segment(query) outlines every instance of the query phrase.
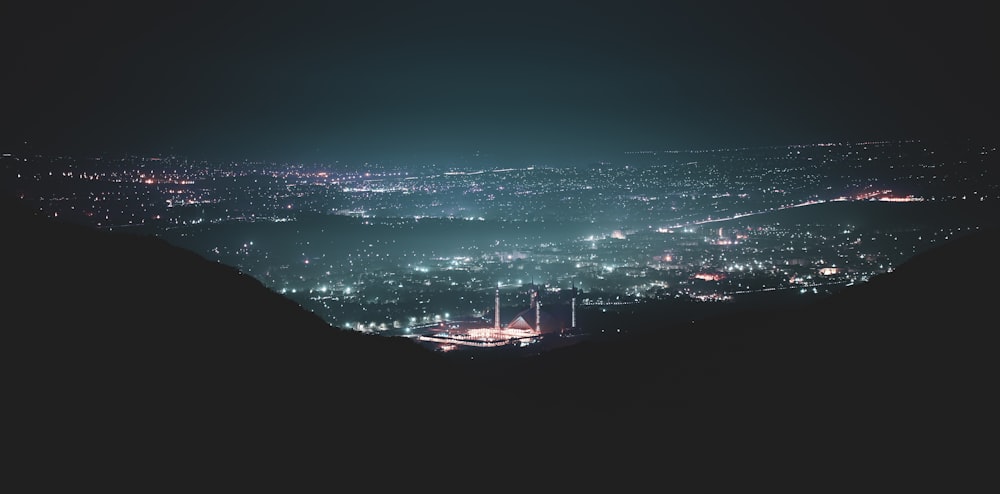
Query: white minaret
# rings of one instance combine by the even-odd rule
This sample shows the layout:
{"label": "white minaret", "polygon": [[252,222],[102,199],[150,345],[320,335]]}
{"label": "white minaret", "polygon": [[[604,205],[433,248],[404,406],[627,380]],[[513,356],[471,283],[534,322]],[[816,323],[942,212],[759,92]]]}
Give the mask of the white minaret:
{"label": "white minaret", "polygon": [[500,302],[499,287],[499,283],[498,283],[495,294],[495,329],[498,330],[500,329]]}
{"label": "white minaret", "polygon": [[535,292],[535,296],[536,300],[535,304],[536,320],[536,328],[535,328],[537,332],[541,332],[542,328],[541,329],[540,313],[541,301],[538,295],[538,290],[536,287]]}
{"label": "white minaret", "polygon": [[572,289],[571,308],[571,329],[576,329],[576,319],[575,310],[576,296],[577,292],[574,284]]}

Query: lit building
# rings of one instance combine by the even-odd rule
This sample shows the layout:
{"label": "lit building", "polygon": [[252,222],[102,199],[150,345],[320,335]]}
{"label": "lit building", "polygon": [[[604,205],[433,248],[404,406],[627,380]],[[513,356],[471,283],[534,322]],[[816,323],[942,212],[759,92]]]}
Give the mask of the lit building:
{"label": "lit building", "polygon": [[[530,293],[531,299],[529,307],[516,315],[505,325],[500,325],[500,300],[499,287],[495,293],[495,302],[494,325],[490,327],[452,327],[436,333],[420,336],[420,341],[440,344],[439,349],[454,349],[457,345],[481,347],[496,347],[508,345],[517,345],[524,346],[536,342],[542,337],[552,334],[562,334],[567,328],[563,320],[543,310],[539,288],[533,285]],[[576,290],[574,286],[571,304],[571,328],[575,327],[576,319]]]}

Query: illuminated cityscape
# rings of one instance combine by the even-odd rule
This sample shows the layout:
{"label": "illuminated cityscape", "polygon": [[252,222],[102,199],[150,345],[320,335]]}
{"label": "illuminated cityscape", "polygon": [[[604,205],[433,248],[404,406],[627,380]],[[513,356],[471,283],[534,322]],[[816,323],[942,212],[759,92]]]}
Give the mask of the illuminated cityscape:
{"label": "illuminated cityscape", "polygon": [[[988,454],[998,413],[987,392],[996,385],[998,334],[990,324],[1000,270],[1000,102],[996,15],[988,2],[421,1],[305,2],[4,2],[0,8],[4,100],[0,114],[0,193],[6,197],[5,405],[11,484],[56,493],[89,485],[133,493],[136,485],[248,487],[287,491],[299,484],[379,490],[475,486],[500,477],[521,490],[544,481],[565,490],[667,490],[723,491],[810,485],[971,492],[996,478]],[[539,458],[525,475],[490,475],[526,455]]]}
{"label": "illuminated cityscape", "polygon": [[[995,169],[996,147],[974,143],[940,144],[915,141],[890,141],[708,150],[623,152],[621,162],[558,167],[538,165],[514,168],[489,163],[324,165],[256,162],[216,163],[172,156],[91,158],[3,153],[2,160],[7,191],[54,217],[103,229],[156,235],[251,275],[339,327],[380,334],[411,336],[447,344],[531,342],[543,333],[576,327],[577,311],[656,301],[685,300],[724,304],[764,293],[823,295],[889,271],[909,257],[955,235],[995,223],[1000,186]],[[535,311],[542,305],[556,327],[538,329]],[[514,315],[526,310],[529,317],[517,324]]]}

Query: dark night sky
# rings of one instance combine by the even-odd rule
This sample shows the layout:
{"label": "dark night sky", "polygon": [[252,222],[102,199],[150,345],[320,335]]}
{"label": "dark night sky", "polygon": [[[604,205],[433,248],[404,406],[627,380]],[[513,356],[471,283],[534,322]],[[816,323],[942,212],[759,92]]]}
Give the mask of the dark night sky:
{"label": "dark night sky", "polygon": [[629,150],[702,148],[905,138],[997,136],[996,26],[987,2],[897,2],[522,2],[246,2],[203,4],[196,2],[28,2],[0,7],[3,75],[2,146],[12,148],[27,140],[32,148],[73,153],[122,152],[184,155],[214,159],[262,159],[282,161],[448,161],[480,151],[499,164],[568,164],[619,159]]}

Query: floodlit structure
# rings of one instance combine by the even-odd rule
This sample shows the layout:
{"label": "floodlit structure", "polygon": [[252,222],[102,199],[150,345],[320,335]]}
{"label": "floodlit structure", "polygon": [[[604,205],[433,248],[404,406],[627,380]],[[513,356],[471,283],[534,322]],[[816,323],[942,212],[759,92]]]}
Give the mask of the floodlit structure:
{"label": "floodlit structure", "polygon": [[[524,346],[536,342],[545,335],[560,333],[567,329],[559,318],[542,310],[541,293],[537,285],[532,285],[530,293],[531,299],[529,307],[516,315],[505,325],[500,324],[500,291],[498,286],[495,292],[494,323],[492,327],[469,327],[465,328],[455,327],[432,334],[420,336],[419,341],[438,343],[441,349],[452,349],[458,346],[491,347],[514,345]],[[576,324],[576,290],[574,286],[571,307],[572,329]]]}

